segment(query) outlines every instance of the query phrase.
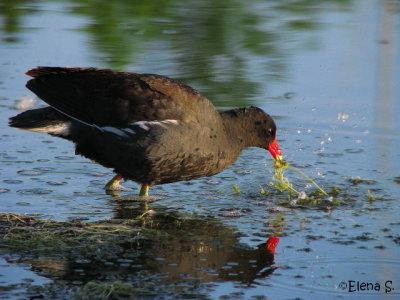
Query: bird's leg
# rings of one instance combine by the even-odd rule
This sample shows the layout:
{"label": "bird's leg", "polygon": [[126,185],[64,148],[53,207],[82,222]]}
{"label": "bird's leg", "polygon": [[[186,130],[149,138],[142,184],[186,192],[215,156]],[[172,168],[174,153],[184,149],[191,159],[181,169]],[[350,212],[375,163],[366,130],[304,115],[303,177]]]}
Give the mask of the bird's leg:
{"label": "bird's leg", "polygon": [[114,191],[129,190],[129,189],[124,187],[119,184],[120,182],[123,178],[121,175],[116,175],[105,185],[105,189],[108,191]]}
{"label": "bird's leg", "polygon": [[148,197],[149,196],[148,192],[149,192],[150,185],[146,184],[143,184],[141,187],[139,195],[140,196]]}
{"label": "bird's leg", "polygon": [[[137,219],[141,219],[145,217],[145,216],[154,212],[152,209],[149,209],[147,200],[146,200],[142,202],[140,206],[141,210],[144,211],[141,215],[137,217]],[[143,197],[147,197],[149,196],[148,192],[149,192],[150,185],[146,184],[142,184],[140,191],[139,196]]]}

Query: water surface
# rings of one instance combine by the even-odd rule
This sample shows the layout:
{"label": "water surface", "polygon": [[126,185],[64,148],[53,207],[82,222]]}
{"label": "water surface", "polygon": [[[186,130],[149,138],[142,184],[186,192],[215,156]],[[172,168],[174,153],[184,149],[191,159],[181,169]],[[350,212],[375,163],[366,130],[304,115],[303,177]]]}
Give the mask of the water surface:
{"label": "water surface", "polygon": [[[7,126],[7,119],[16,114],[34,99],[34,107],[45,105],[25,88],[25,71],[39,65],[64,66],[91,66],[167,75],[185,82],[205,94],[219,109],[255,105],[270,113],[277,121],[279,142],[286,158],[328,190],[332,187],[340,188],[340,205],[291,205],[286,194],[280,194],[268,187],[272,177],[272,161],[267,152],[260,149],[246,149],[233,167],[213,177],[155,187],[150,191],[161,199],[152,205],[183,213],[214,217],[224,225],[222,232],[238,237],[228,247],[240,242],[255,249],[271,235],[281,236],[270,274],[257,277],[250,285],[233,276],[213,280],[207,275],[196,273],[197,289],[209,297],[272,299],[337,297],[397,297],[400,291],[399,254],[400,145],[399,94],[399,2],[390,0],[274,1],[178,1],[113,1],[98,2],[77,1],[0,1],[1,30],[0,35],[0,211],[24,214],[40,214],[44,219],[93,221],[130,216],[129,209],[121,209],[113,197],[104,193],[102,188],[113,172],[74,154],[73,145],[63,140],[44,135],[15,130]],[[0,267],[2,287],[17,284],[17,292],[3,290],[4,298],[13,297],[27,289],[25,278],[14,277],[14,268],[19,268],[36,284],[46,284],[52,273],[38,273],[27,264],[17,265],[9,255]],[[380,291],[350,291],[342,285],[351,281],[380,283]],[[298,189],[310,194],[312,187],[295,173],[286,174]],[[181,281],[170,268],[160,266],[153,274],[166,273],[167,283]],[[132,198],[137,191],[137,184],[126,182],[135,191],[122,193],[122,197]],[[392,281],[392,290],[386,293],[383,287],[387,281]],[[146,259],[156,258],[161,254],[153,250]],[[176,257],[172,254],[162,258],[170,263]],[[190,260],[186,267],[193,271],[197,266]],[[231,184],[236,184],[242,193],[235,193]],[[270,194],[260,195],[260,186]],[[240,262],[236,255],[231,263]]]}

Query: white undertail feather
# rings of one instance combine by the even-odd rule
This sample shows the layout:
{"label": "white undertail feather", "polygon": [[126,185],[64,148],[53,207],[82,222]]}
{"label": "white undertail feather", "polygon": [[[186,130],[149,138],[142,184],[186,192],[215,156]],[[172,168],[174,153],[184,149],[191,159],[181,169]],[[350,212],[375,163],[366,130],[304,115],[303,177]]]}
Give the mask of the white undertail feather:
{"label": "white undertail feather", "polygon": [[46,133],[61,136],[68,136],[70,133],[71,123],[69,122],[66,122],[57,124],[51,125],[49,125],[44,127],[28,128],[19,128],[21,129],[31,131],[33,132]]}

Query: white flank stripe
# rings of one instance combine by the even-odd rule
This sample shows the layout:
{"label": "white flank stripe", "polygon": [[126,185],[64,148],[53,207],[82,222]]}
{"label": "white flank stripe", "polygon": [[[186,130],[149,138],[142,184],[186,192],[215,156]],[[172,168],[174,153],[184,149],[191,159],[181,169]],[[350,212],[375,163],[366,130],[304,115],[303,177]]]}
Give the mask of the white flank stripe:
{"label": "white flank stripe", "polygon": [[160,126],[166,128],[167,128],[168,125],[177,125],[179,121],[171,119],[166,119],[168,120],[156,121],[140,121],[132,123],[131,126],[138,126],[144,130],[148,131],[150,128],[151,127],[156,126]]}
{"label": "white flank stripe", "polygon": [[129,128],[124,128],[123,131],[128,133],[129,134],[134,135],[132,134],[136,134],[136,133],[133,129]]}
{"label": "white flank stripe", "polygon": [[147,130],[145,131],[149,130],[149,127],[146,125],[150,125],[148,123],[150,122],[146,121],[138,121],[140,122],[135,122],[130,125],[133,126],[138,126],[144,130]]}
{"label": "white flank stripe", "polygon": [[121,136],[126,136],[126,133],[122,130],[118,128],[114,127],[110,127],[108,126],[106,127],[101,127],[102,130],[105,131]]}
{"label": "white flank stripe", "polygon": [[124,128],[118,128],[110,126],[98,127],[103,131],[104,131],[123,137],[127,137],[128,135],[132,135],[136,134],[136,131],[132,128],[139,127],[145,131],[149,131],[152,127],[158,126],[161,127],[166,128],[170,125],[177,125],[179,121],[175,120],[173,120],[167,119],[169,120],[155,121],[141,121],[135,122],[130,124],[130,127]]}

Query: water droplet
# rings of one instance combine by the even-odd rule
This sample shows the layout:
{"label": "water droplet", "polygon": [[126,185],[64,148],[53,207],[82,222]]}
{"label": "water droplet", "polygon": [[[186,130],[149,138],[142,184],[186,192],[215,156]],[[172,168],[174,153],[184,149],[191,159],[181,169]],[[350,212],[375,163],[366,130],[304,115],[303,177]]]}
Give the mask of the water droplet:
{"label": "water droplet", "polygon": [[343,122],[344,122],[349,119],[349,115],[344,113],[340,113],[337,115],[337,119],[342,121]]}
{"label": "water droplet", "polygon": [[298,194],[298,199],[301,200],[306,199],[307,198],[307,194],[303,191],[300,191]]}

